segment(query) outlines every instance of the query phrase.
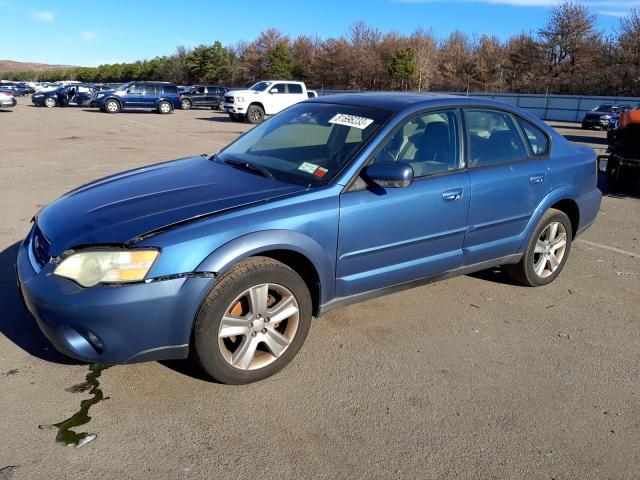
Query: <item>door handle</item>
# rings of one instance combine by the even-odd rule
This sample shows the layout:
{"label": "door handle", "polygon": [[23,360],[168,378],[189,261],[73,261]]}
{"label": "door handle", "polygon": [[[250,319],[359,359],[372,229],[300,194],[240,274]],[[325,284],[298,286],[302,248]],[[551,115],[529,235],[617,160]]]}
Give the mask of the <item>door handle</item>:
{"label": "door handle", "polygon": [[539,185],[543,184],[545,179],[545,175],[543,174],[539,174],[535,175],[532,175],[530,178],[530,183],[534,185]]}
{"label": "door handle", "polygon": [[463,189],[461,188],[457,188],[459,189],[454,189],[443,192],[442,195],[443,200],[447,202],[456,202],[460,200],[463,196]]}

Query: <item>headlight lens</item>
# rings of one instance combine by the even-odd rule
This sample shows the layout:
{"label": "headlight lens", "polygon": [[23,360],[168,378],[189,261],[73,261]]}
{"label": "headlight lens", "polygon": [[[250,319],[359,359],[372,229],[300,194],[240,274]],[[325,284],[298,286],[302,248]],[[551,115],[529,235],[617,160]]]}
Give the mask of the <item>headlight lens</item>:
{"label": "headlight lens", "polygon": [[93,251],[81,251],[73,254],[62,261],[54,271],[55,275],[73,280],[84,287],[90,287],[102,283],[124,283],[144,280],[159,253],[157,250],[124,250],[102,251],[97,250]]}
{"label": "headlight lens", "polygon": [[235,97],[235,101],[238,103],[244,102],[244,97]]}
{"label": "headlight lens", "polygon": [[104,97],[105,94],[103,93],[98,93],[97,96],[97,98],[101,98]]}

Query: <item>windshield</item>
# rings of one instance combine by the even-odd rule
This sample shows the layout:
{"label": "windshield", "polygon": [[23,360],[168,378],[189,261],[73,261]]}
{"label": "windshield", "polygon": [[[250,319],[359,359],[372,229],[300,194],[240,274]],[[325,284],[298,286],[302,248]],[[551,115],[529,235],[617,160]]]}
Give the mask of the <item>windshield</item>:
{"label": "windshield", "polygon": [[614,110],[614,106],[610,104],[603,104],[595,107],[590,111],[597,112],[610,112]]}
{"label": "windshield", "polygon": [[216,156],[216,161],[234,163],[243,162],[266,170],[277,180],[303,185],[320,186],[328,184],[357,154],[362,148],[392,116],[392,111],[363,107],[321,103],[300,103],[279,114],[247,133]]}
{"label": "windshield", "polygon": [[135,82],[128,82],[123,84],[118,87],[117,87],[116,91],[126,91],[130,85],[134,83]]}
{"label": "windshield", "polygon": [[249,90],[258,91],[265,91],[271,84],[272,86],[272,82],[266,82],[262,81],[264,82],[259,82],[250,87]]}

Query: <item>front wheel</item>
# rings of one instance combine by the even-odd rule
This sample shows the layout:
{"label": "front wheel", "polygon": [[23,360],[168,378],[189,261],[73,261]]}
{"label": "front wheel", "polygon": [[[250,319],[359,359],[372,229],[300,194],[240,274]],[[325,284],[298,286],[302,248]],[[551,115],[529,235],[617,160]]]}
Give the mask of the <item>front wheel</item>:
{"label": "front wheel", "polygon": [[526,251],[518,264],[505,266],[505,271],[517,281],[527,286],[541,286],[549,284],[559,275],[567,261],[573,237],[571,222],[567,215],[563,212],[555,209],[549,209],[541,218],[529,240]]}
{"label": "front wheel", "polygon": [[192,105],[191,101],[187,99],[183,99],[181,103],[183,111],[184,110],[189,110],[192,106]]}
{"label": "front wheel", "polygon": [[118,113],[121,111],[121,107],[120,103],[116,100],[107,100],[104,105],[104,111],[108,113]]}
{"label": "front wheel", "polygon": [[263,109],[258,105],[251,105],[247,111],[247,118],[250,124],[259,124],[264,121],[265,113]]}
{"label": "front wheel", "polygon": [[53,97],[47,97],[44,103],[47,108],[51,108],[55,107],[57,102],[56,101]]}
{"label": "front wheel", "polygon": [[195,321],[191,354],[205,372],[219,382],[231,384],[244,384],[258,381],[274,374],[286,366],[301,348],[309,330],[312,314],[312,304],[310,294],[304,281],[298,274],[286,265],[267,257],[252,257],[243,261],[221,276],[201,306]]}
{"label": "front wheel", "polygon": [[217,104],[217,109],[221,111],[225,110],[224,109],[224,99],[220,99]]}

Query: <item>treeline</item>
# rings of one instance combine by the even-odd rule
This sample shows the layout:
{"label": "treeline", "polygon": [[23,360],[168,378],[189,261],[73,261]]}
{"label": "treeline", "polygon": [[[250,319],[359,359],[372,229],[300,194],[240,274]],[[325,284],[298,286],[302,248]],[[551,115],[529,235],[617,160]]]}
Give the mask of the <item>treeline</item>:
{"label": "treeline", "polygon": [[266,30],[255,40],[225,47],[219,42],[190,49],[179,47],[173,55],[129,63],[101,65],[97,67],[6,74],[17,80],[53,81],[67,79],[91,82],[122,82],[132,80],[162,80],[184,85],[199,83],[217,83],[235,86],[247,85],[264,78],[286,78],[302,80],[314,88],[372,90],[470,91],[640,96],[640,9],[636,8],[621,19],[615,35],[607,36],[598,29],[595,14],[581,3],[567,2],[553,7],[545,25],[536,32],[519,34],[503,41],[492,35],[471,36],[456,30],[446,38],[437,38],[431,30],[420,29],[407,36],[394,31],[384,33],[362,22],[354,23],[344,36],[328,39],[306,36],[292,38],[274,29]]}

